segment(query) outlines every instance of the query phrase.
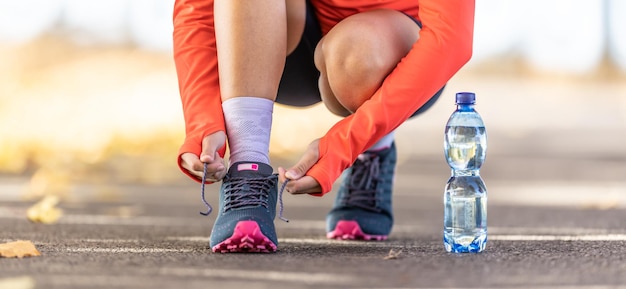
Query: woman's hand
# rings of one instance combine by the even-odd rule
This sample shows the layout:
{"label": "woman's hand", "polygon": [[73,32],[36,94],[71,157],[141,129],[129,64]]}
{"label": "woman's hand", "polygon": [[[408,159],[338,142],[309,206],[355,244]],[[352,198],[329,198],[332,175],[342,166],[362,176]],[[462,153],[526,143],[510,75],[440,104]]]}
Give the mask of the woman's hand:
{"label": "woman's hand", "polygon": [[184,153],[181,157],[181,166],[192,174],[200,179],[202,179],[204,172],[204,163],[208,163],[206,180],[212,182],[220,181],[227,174],[227,167],[223,158],[219,155],[218,150],[222,148],[225,144],[226,139],[226,135],[223,131],[219,131],[205,137],[202,142],[202,151],[200,157],[193,153]]}
{"label": "woman's hand", "polygon": [[319,156],[319,139],[316,139],[310,144],[302,157],[295,165],[288,169],[285,169],[281,167],[278,168],[279,180],[282,184],[289,179],[289,181],[285,188],[288,193],[295,194],[300,194],[321,193],[322,191],[320,184],[312,177],[305,175],[307,171],[317,163]]}

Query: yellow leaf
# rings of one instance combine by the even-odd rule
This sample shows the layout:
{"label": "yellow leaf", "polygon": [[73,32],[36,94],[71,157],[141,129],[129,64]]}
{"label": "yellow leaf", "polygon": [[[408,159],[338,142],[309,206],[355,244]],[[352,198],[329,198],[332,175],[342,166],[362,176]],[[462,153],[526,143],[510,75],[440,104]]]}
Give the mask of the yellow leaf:
{"label": "yellow leaf", "polygon": [[62,215],[63,211],[55,206],[60,202],[58,196],[48,195],[39,202],[32,206],[27,210],[27,218],[31,221],[36,223],[40,223],[49,224],[57,222]]}
{"label": "yellow leaf", "polygon": [[40,256],[41,254],[36,248],[32,242],[28,241],[24,241],[20,240],[20,241],[11,242],[2,244],[0,244],[0,257],[11,258],[19,258],[36,256]]}

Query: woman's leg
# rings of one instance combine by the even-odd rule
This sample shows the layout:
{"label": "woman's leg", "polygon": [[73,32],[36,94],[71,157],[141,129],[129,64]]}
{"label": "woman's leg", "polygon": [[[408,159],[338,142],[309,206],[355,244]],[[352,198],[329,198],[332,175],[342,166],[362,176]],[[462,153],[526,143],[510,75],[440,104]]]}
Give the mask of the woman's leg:
{"label": "woman's leg", "polygon": [[410,18],[401,12],[390,10],[375,10],[350,16],[336,25],[320,42],[316,50],[315,59],[316,65],[321,73],[319,83],[322,99],[330,111],[341,116],[345,116],[357,110],[360,105],[370,98],[397,64],[410,50],[419,37],[419,26]]}
{"label": "woman's leg", "polygon": [[215,0],[214,4],[215,16],[215,29],[217,44],[221,95],[223,100],[241,96],[248,96],[261,97],[274,100],[276,96],[278,85],[282,72],[288,50],[293,50],[297,44],[304,28],[305,10],[305,0],[246,1]]}
{"label": "woman's leg", "polygon": [[[344,116],[353,113],[379,89],[387,75],[395,68],[397,64],[410,50],[419,37],[419,27],[416,22],[403,13],[390,10],[376,10],[350,16],[336,25],[320,42],[317,48],[315,57],[316,63],[321,73],[319,82],[322,99],[331,112]],[[392,132],[381,139],[358,158],[345,173],[333,207],[327,216],[327,237],[337,239],[385,240],[393,227],[392,192],[396,160],[396,150],[393,144],[394,137]]]}
{"label": "woman's leg", "polygon": [[271,100],[275,99],[278,85],[287,53],[288,35],[292,36],[289,42],[293,46],[299,39],[299,35],[304,26],[304,0],[296,1],[277,0],[267,1],[247,1],[215,0],[214,8],[215,12],[215,29],[217,45],[221,94],[224,101],[237,96],[251,96],[267,98]]}
{"label": "woman's leg", "polygon": [[304,0],[241,1],[237,0],[215,0],[214,10],[219,76],[223,112],[230,151],[230,159],[231,165],[222,183],[220,194],[220,209],[211,233],[210,246],[214,252],[274,252],[278,243],[274,225],[278,181],[269,163],[269,144],[273,107],[287,52],[297,44],[304,26]]}
{"label": "woman's leg", "polygon": [[304,27],[304,15],[305,11],[304,0],[241,1],[223,0],[214,0],[215,30],[217,47],[220,88],[230,150],[230,163],[246,161],[269,164],[269,142],[271,129],[273,106],[288,51],[294,48],[298,41]]}

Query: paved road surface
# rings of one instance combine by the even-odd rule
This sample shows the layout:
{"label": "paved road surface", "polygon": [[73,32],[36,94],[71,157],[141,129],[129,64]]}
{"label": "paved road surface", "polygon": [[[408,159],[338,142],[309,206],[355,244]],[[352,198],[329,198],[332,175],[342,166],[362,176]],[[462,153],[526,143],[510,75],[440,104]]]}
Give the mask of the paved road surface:
{"label": "paved road surface", "polygon": [[[33,281],[40,288],[239,288],[244,285],[253,288],[613,288],[626,287],[626,221],[624,182],[594,182],[586,180],[565,181],[556,176],[538,176],[533,180],[518,179],[506,172],[507,158],[492,159],[484,173],[491,196],[489,207],[489,240],[486,252],[479,254],[449,254],[444,251],[441,240],[442,209],[441,194],[448,172],[441,160],[421,158],[420,162],[409,159],[400,166],[396,186],[395,206],[397,222],[391,240],[384,242],[341,242],[324,240],[324,216],[332,201],[332,197],[319,198],[285,196],[285,215],[291,219],[290,223],[277,222],[280,245],[277,254],[229,255],[211,253],[207,247],[209,230],[215,215],[205,218],[196,213],[203,209],[197,185],[188,183],[170,186],[121,185],[117,188],[121,197],[114,201],[90,201],[89,194],[97,189],[83,185],[85,200],[63,203],[67,215],[56,225],[30,224],[24,217],[24,211],[31,203],[5,198],[0,209],[0,240],[8,241],[20,239],[33,240],[42,253],[42,257],[23,259],[0,259],[0,283]],[[585,171],[602,170],[607,160],[587,160]],[[557,160],[543,160],[547,166],[561,167],[558,171],[566,170],[571,164]],[[19,180],[4,180],[5,188],[19,185]],[[399,253],[396,259],[387,258],[392,250]],[[550,202],[565,197],[566,204]],[[214,193],[209,202],[217,205]],[[567,197],[572,194],[578,195],[572,200]],[[622,165],[620,175],[626,173]],[[549,192],[552,196],[543,198]]]}

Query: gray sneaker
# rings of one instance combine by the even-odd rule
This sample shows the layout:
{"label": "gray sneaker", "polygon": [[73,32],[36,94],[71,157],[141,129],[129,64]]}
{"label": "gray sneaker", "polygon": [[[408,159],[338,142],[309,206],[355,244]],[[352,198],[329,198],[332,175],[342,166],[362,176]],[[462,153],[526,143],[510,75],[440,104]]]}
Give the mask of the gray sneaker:
{"label": "gray sneaker", "polygon": [[385,240],[390,233],[393,225],[392,200],[392,189],[397,157],[395,142],[391,147],[375,152],[367,152],[360,155],[351,167],[344,172],[344,178],[337,195],[333,209],[327,214],[327,237],[332,239],[353,240]]}
{"label": "gray sneaker", "polygon": [[272,167],[266,164],[253,162],[239,162],[232,165],[224,179],[220,190],[219,209],[218,215],[212,230],[210,238],[210,246],[214,252],[275,252],[278,244],[274,223],[276,213],[278,177],[273,172]]}

